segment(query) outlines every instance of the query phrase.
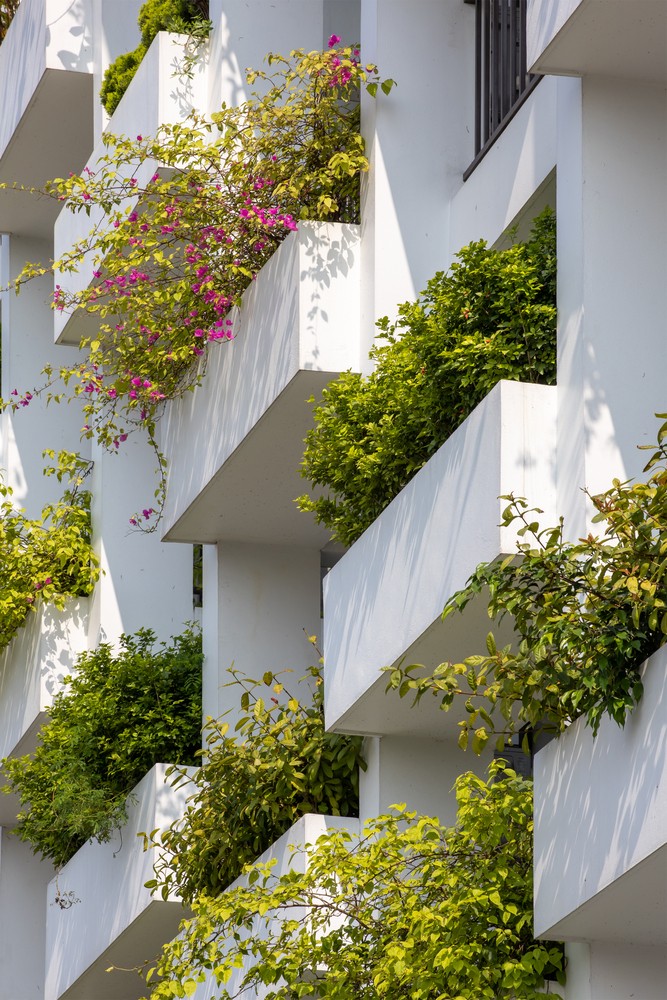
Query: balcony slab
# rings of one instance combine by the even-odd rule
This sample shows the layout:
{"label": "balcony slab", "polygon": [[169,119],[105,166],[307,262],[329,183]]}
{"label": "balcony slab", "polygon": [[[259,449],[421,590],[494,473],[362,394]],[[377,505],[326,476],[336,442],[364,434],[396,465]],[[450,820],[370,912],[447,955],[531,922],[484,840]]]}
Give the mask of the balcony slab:
{"label": "balcony slab", "polygon": [[[134,789],[128,800],[128,820],[117,836],[107,843],[90,842],[83,846],[50,883],[47,891],[45,1000],[137,1000],[146,993],[136,972],[119,971],[105,972],[112,965],[132,969],[155,957],[164,943],[175,936],[180,920],[185,914],[182,904],[173,894],[166,900],[152,896],[143,884],[154,876],[152,851],[144,852],[139,833],[165,828],[183,815],[189,790],[187,785],[174,789],[165,777],[166,764],[156,764]],[[57,892],[63,894],[71,892],[78,901],[64,910],[55,903]]]}
{"label": "balcony slab", "polygon": [[603,941],[650,946],[667,944],[667,650],[664,646],[643,667],[644,696],[622,728],[606,717],[595,739],[582,718],[535,756],[535,936],[563,940]]}
{"label": "balcony slab", "polygon": [[299,474],[304,438],[313,421],[309,397],[318,397],[327,383],[345,369],[359,369],[359,235],[357,226],[303,222],[281,245],[244,294],[241,307],[232,313],[234,341],[211,346],[204,381],[194,392],[169,405],[160,427],[161,446],[169,464],[165,539],[172,541],[213,542],[224,540],[292,544],[322,548],[329,534],[297,509],[293,499],[305,489]]}
{"label": "balcony slab", "polygon": [[498,526],[506,502],[498,498],[509,493],[527,497],[531,505],[544,509],[540,521],[545,527],[557,523],[555,490],[556,444],[556,388],[503,381],[499,383],[329,572],[324,583],[325,719],[329,730],[356,733],[451,737],[457,731],[455,713],[445,714],[428,698],[412,709],[408,700],[386,692],[387,679],[381,668],[402,662],[432,665],[482,651],[490,625],[483,598],[470,603],[465,613],[441,621],[442,609],[449,598],[462,587],[480,562],[489,562],[516,551],[516,528]]}
{"label": "balcony slab", "polygon": [[[68,0],[22,0],[0,49],[0,89],[4,108],[0,120],[0,181],[9,184],[16,182],[28,187],[41,187],[47,180],[82,168],[93,147],[93,96],[92,0],[82,0],[75,4]],[[57,202],[10,190],[0,192],[0,230],[30,236],[47,236],[52,228],[60,207]],[[75,113],[67,113],[66,109],[76,109]]]}
{"label": "balcony slab", "polygon": [[531,71],[546,74],[579,76],[584,75],[610,76],[664,84],[667,79],[667,5],[658,0],[553,0],[529,0],[527,19],[527,61]]}

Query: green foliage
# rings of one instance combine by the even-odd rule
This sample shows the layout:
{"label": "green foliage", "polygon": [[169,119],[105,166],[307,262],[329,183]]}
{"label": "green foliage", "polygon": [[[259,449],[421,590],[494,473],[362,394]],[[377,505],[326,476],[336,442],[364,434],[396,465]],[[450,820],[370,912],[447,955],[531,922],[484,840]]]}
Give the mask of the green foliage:
{"label": "green foliage", "polygon": [[159,648],[151,630],[140,630],[135,636],[122,636],[118,654],[107,643],[78,657],[75,675],[66,679],[66,688],[55,697],[50,719],[40,732],[41,742],[33,756],[5,759],[2,765],[9,782],[7,789],[18,793],[23,804],[15,834],[32,845],[34,851],[61,866],[89,839],[107,841],[126,817],[126,796],[156,762],[194,763],[200,743],[201,717],[201,637],[190,630]]}
{"label": "green foliage", "polygon": [[204,0],[146,0],[139,12],[138,22],[141,33],[141,42],[135,50],[120,55],[105,71],[100,96],[101,101],[108,114],[112,115],[118,106],[147,50],[158,32],[163,31],[192,34],[199,40],[208,36],[212,25],[208,19],[208,2]]}
{"label": "green foliage", "polygon": [[0,0],[0,43],[2,42],[9,28],[21,0]]}
{"label": "green foliage", "polygon": [[[58,369],[44,368],[45,383],[20,397],[15,390],[1,405],[17,410],[39,392],[52,401],[80,397],[85,415],[83,435],[114,451],[136,429],[145,432],[157,455],[160,483],[156,494],[158,514],[164,499],[165,465],[156,441],[155,426],[166,400],[177,398],[200,383],[205,371],[207,354],[235,336],[229,311],[300,218],[337,221],[359,220],[359,178],[369,168],[359,127],[359,89],[380,82],[374,67],[360,65],[357,49],[349,47],[320,52],[293,51],[288,58],[269,55],[267,71],[249,71],[248,80],[258,88],[243,105],[224,108],[210,120],[194,115],[186,122],[162,126],[154,137],[105,137],[107,152],[81,175],[52,181],[39,194],[56,199],[68,211],[94,216],[92,231],[49,266],[28,263],[14,283],[15,291],[33,277],[55,271],[54,309],[69,314],[81,310],[91,315],[97,333],[82,340],[76,364]],[[79,290],[61,287],[62,276],[85,271]],[[386,93],[391,89],[391,80],[379,84]]]}
{"label": "green foliage", "polygon": [[[57,457],[57,465],[45,468],[45,474],[57,476],[59,482],[66,481],[67,487],[59,501],[44,507],[40,519],[31,519],[12,503],[12,489],[0,482],[0,626],[0,649],[4,648],[23,624],[29,611],[35,611],[40,601],[49,602],[61,610],[69,597],[89,594],[98,576],[98,563],[90,544],[90,493],[82,488],[83,480],[89,469],[89,463],[70,453],[62,452]],[[55,460],[54,452],[45,452],[45,456]]]}
{"label": "green foliage", "polygon": [[465,696],[466,717],[461,721],[460,745],[467,747],[469,738],[478,753],[494,732],[508,733],[525,723],[551,727],[557,732],[582,715],[595,734],[605,713],[621,725],[642,694],[640,666],[667,638],[667,422],[660,428],[658,447],[645,471],[651,471],[645,481],[620,483],[617,479],[606,492],[592,498],[602,532],[570,543],[563,538],[563,525],[543,530],[525,500],[508,496],[502,524],[519,523],[518,558],[480,566],[445,608],[444,617],[459,612],[482,591],[489,596],[488,615],[497,621],[509,615],[517,637],[516,643],[499,649],[491,633],[485,654],[467,657],[462,663],[442,663],[431,673],[416,665],[392,671],[390,682],[403,695],[413,692],[417,700],[427,693],[436,694],[445,710]]}
{"label": "green foliage", "polygon": [[202,893],[219,893],[239,875],[244,865],[252,861],[304,813],[315,812],[332,815],[356,815],[358,807],[358,769],[365,766],[361,757],[361,738],[327,734],[324,730],[322,680],[319,668],[312,667],[310,673],[314,688],[312,703],[304,703],[285,690],[278,677],[268,671],[261,682],[248,680],[232,670],[233,682],[243,688],[241,703],[243,714],[233,735],[222,721],[209,723],[204,763],[194,777],[183,776],[194,784],[195,790],[189,801],[185,817],[152,842],[161,852],[155,866],[157,879],[149,884],[153,889],[160,886],[164,897],[176,890],[187,903]]}
{"label": "green foliage", "polygon": [[[360,840],[341,830],[331,830],[306,851],[307,865],[297,854],[295,869],[280,877],[270,864],[249,866],[243,884],[218,898],[203,897],[195,902],[193,919],[183,922],[181,935],[166,946],[156,968],[148,973],[149,982],[157,978],[151,1000],[190,996],[208,972],[220,987],[215,996],[226,1000],[247,990],[249,996],[329,998],[333,1000],[447,1000],[538,1000],[545,976],[564,981],[562,950],[555,944],[532,940],[532,784],[493,763],[488,782],[468,772],[457,780],[458,818],[455,828],[445,828],[437,821],[404,810],[367,822]],[[235,972],[241,977],[232,985],[229,980]]]}
{"label": "green foliage", "polygon": [[370,352],[376,366],[370,377],[347,371],[329,385],[314,410],[316,425],[308,434],[301,474],[313,484],[325,487],[324,497],[301,496],[297,501],[300,509],[310,511],[343,543],[352,544],[501,378],[553,384],[556,374],[556,252],[554,215],[549,210],[536,219],[530,241],[494,252],[481,240],[462,249],[447,275],[438,272],[418,301],[403,304],[394,323],[385,318],[378,323],[381,343]]}

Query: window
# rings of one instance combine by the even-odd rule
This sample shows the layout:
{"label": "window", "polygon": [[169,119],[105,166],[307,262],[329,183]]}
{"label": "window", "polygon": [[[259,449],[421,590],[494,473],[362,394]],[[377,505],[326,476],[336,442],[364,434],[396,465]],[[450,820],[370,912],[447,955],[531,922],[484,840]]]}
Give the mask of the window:
{"label": "window", "polygon": [[475,51],[475,158],[465,176],[471,171],[506,125],[540,77],[527,72],[526,59],[526,12],[529,0],[473,0],[476,8]]}

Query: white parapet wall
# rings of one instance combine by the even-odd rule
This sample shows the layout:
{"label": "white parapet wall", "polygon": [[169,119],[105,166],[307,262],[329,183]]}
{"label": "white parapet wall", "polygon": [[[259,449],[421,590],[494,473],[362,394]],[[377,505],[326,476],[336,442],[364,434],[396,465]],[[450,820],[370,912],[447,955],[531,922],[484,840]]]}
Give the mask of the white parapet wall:
{"label": "white parapet wall", "polygon": [[[0,89],[3,104],[0,119],[0,181],[38,187],[51,177],[66,175],[67,171],[81,168],[93,145],[93,113],[92,0],[22,0],[0,49]],[[10,191],[0,193],[0,231],[20,232],[26,235],[47,235],[58,206],[48,199],[37,200]],[[62,108],[76,108],[76,112],[63,115]]]}
{"label": "white parapet wall", "polygon": [[[165,775],[167,764],[156,764],[135,788],[128,799],[128,820],[109,843],[90,842],[84,845],[49,884],[46,903],[46,976],[44,1000],[134,1000],[143,995],[141,981],[135,972],[106,972],[111,965],[132,969],[155,957],[162,944],[174,936],[185,910],[179,900],[171,894],[165,901],[160,895],[154,897],[143,884],[154,877],[154,852],[143,850],[141,834],[165,828],[183,815],[189,790],[187,783],[175,789]],[[63,908],[57,900],[77,900]]]}
{"label": "white parapet wall", "polygon": [[62,611],[49,604],[40,603],[36,612],[29,612],[23,626],[0,655],[0,757],[29,753],[35,749],[38,730],[43,723],[55,696],[62,690],[64,677],[73,672],[78,654],[87,649],[88,612],[89,598],[78,598],[68,601]]}
{"label": "white parapet wall", "polygon": [[[302,817],[266,851],[257,859],[258,863],[265,864],[275,860],[274,874],[279,877],[291,870],[303,872],[308,863],[309,847],[314,846],[319,838],[331,830],[342,829],[349,831],[353,837],[359,836],[360,828],[359,820],[351,817],[334,817],[316,814],[307,814]],[[220,994],[220,986],[216,984],[215,979],[211,976],[192,993],[193,1000],[215,1000]],[[244,969],[234,973],[225,988],[232,997],[239,988]],[[253,936],[264,936],[266,932],[266,921],[262,918],[256,917],[250,932]],[[290,913],[290,919],[305,918],[308,912],[295,910]],[[242,877],[232,884],[230,889],[247,884],[246,878]],[[269,991],[269,987],[252,994],[258,1000]]]}
{"label": "white parapet wall", "polygon": [[667,650],[664,646],[647,661],[643,669],[644,694],[640,703],[629,716],[623,729],[605,716],[596,738],[582,718],[535,756],[535,932],[539,937],[625,943],[665,949],[667,942]]}
{"label": "white parapet wall", "polygon": [[241,307],[232,312],[234,340],[210,346],[204,383],[192,393],[169,405],[161,426],[161,447],[168,460],[168,495],[165,519],[168,540],[206,541],[227,540],[324,546],[328,534],[297,510],[293,499],[304,490],[298,471],[303,451],[303,439],[313,420],[308,397],[318,396],[326,384],[344,369],[359,370],[359,234],[356,225],[305,223],[285,240],[243,295]]}
{"label": "white parapet wall", "polygon": [[489,562],[516,550],[516,526],[500,527],[501,512],[508,503],[498,497],[512,492],[544,510],[540,518],[545,528],[557,523],[555,500],[556,388],[503,381],[498,384],[330,571],[324,583],[324,654],[326,690],[325,712],[327,727],[338,731],[444,737],[445,716],[426,700],[415,710],[393,693],[385,694],[387,680],[381,669],[402,660],[430,665],[484,651],[484,638],[490,627],[482,599],[467,612],[440,622],[444,603],[462,587],[480,562]]}

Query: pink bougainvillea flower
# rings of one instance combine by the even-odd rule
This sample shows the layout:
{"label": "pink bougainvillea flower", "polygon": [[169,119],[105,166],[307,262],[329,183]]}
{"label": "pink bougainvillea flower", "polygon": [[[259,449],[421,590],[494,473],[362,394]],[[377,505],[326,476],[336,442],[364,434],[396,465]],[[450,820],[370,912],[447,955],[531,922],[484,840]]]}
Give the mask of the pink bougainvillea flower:
{"label": "pink bougainvillea flower", "polygon": [[340,36],[332,34],[328,41],[328,47],[331,48],[338,44],[341,40]]}

